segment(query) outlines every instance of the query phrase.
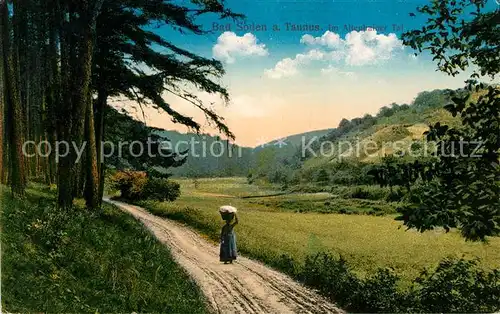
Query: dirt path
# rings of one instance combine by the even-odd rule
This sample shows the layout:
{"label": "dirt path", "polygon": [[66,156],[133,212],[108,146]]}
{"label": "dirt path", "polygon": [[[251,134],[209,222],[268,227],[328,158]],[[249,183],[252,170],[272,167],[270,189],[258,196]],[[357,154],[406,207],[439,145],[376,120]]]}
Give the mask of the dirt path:
{"label": "dirt path", "polygon": [[142,208],[113,200],[105,199],[105,201],[113,204],[132,215],[144,223],[146,227],[150,229],[159,240],[169,246],[174,257],[177,261],[201,287],[215,313],[275,313],[279,314],[292,313],[345,313],[315,293],[305,288],[288,277],[261,264],[247,258],[241,257],[233,264],[225,265],[219,262],[219,248],[203,239],[191,229],[176,222],[152,215]]}

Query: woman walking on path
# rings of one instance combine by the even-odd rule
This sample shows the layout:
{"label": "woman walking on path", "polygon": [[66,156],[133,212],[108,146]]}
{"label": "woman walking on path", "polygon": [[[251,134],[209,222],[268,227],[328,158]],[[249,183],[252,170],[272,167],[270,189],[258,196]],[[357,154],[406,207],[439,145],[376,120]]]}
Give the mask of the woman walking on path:
{"label": "woman walking on path", "polygon": [[221,244],[220,249],[220,261],[226,263],[224,264],[231,263],[237,258],[236,236],[234,230],[234,226],[238,225],[238,218],[235,212],[234,217],[235,221],[231,225],[231,219],[226,220],[226,224],[222,228],[220,240]]}

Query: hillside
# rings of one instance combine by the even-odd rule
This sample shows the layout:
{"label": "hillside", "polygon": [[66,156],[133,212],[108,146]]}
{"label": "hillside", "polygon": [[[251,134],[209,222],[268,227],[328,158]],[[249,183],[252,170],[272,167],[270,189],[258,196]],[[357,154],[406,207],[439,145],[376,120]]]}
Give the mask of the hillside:
{"label": "hillside", "polygon": [[[418,102],[418,97],[411,106],[393,106],[395,112],[391,113],[379,114],[373,118],[365,117],[358,120],[354,119],[348,122],[344,122],[345,126],[340,125],[335,131],[320,139],[315,146],[315,152],[317,156],[311,156],[304,165],[305,169],[311,164],[316,165],[348,157],[364,162],[377,162],[381,157],[394,153],[398,150],[408,151],[411,147],[412,143],[423,140],[423,133],[428,130],[428,126],[438,122],[455,127],[460,125],[459,119],[455,118],[442,107],[448,102],[440,99],[427,107]],[[325,149],[321,152],[321,145],[325,148],[334,147],[334,151]],[[434,91],[435,94],[442,91]],[[352,147],[350,153],[348,147]]]}
{"label": "hillside", "polygon": [[[174,152],[180,153],[188,151],[185,163],[176,167],[170,167],[167,171],[175,177],[214,177],[247,176],[251,168],[255,168],[258,163],[258,159],[267,154],[276,154],[281,158],[287,158],[294,155],[299,149],[302,139],[318,138],[327,134],[331,129],[311,131],[286,137],[283,141],[284,145],[279,145],[280,141],[276,140],[254,148],[246,147],[230,144],[216,136],[208,134],[184,133],[172,130],[165,130],[146,126],[143,122],[135,120],[126,114],[109,107],[107,112],[108,118],[114,121],[117,126],[106,133],[106,140],[111,142],[126,141],[133,142],[139,134],[144,138],[148,134],[155,134],[167,141]],[[110,158],[108,163],[115,167],[118,162],[117,158]]]}
{"label": "hillside", "polygon": [[[373,117],[368,115],[350,120],[342,120],[338,127],[312,145],[312,152],[307,150],[299,169],[292,173],[291,178],[295,183],[317,181],[321,177],[330,179],[330,183],[339,184],[366,183],[370,181],[367,173],[374,163],[379,163],[384,156],[395,154],[404,155],[405,160],[425,159],[431,157],[432,144],[424,141],[424,132],[428,130],[429,126],[439,122],[452,128],[462,128],[460,117],[454,117],[443,107],[451,102],[447,94],[447,90],[433,90],[419,93],[412,103],[400,105],[394,104],[381,108],[377,115]],[[480,90],[472,93],[468,103],[477,101],[480,96],[485,94],[487,90]]]}
{"label": "hillside", "polygon": [[[146,126],[143,122],[135,120],[126,114],[118,111],[112,107],[108,107],[106,114],[108,119],[113,121],[115,127],[105,132],[105,140],[113,143],[126,142],[130,143],[137,140],[145,142],[147,137],[154,135],[159,136],[163,141],[169,142],[164,145],[176,153],[187,155],[180,155],[187,158],[183,164],[173,166],[168,169],[168,173],[178,177],[206,177],[229,176],[246,176],[248,172],[252,155],[252,149],[230,144],[216,136],[212,136],[207,134],[181,133],[176,131],[169,131]],[[125,167],[132,162],[126,160],[127,158],[115,155],[107,159],[106,163],[113,167]]]}
{"label": "hillside", "polygon": [[238,146],[234,144],[230,144],[216,136],[205,134],[185,133],[169,130],[154,130],[153,132],[169,139],[177,152],[180,152],[189,149],[188,155],[185,164],[179,167],[172,168],[170,172],[175,176],[180,177],[211,177],[234,176],[246,176],[250,167],[252,158],[252,148]]}
{"label": "hillside", "polygon": [[[337,127],[329,130],[321,137],[308,146],[309,139],[305,140],[306,146],[302,146],[295,135],[294,140],[300,145],[290,147],[286,146],[279,148],[274,144],[272,150],[261,149],[256,157],[256,166],[252,169],[252,173],[275,183],[290,183],[309,182],[316,179],[321,168],[332,174],[340,172],[334,169],[340,160],[347,160],[351,162],[369,165],[380,161],[381,157],[403,151],[412,152],[416,149],[423,149],[423,133],[427,130],[429,125],[433,125],[438,122],[454,127],[459,127],[461,123],[458,117],[454,117],[442,107],[451,102],[446,89],[420,92],[410,104],[392,104],[382,107],[375,116],[367,115],[349,120],[343,118]],[[472,99],[476,99],[482,92],[473,93]]]}
{"label": "hillside", "polygon": [[202,292],[173,258],[170,249],[166,247],[147,230],[142,223],[113,206],[106,204],[98,212],[85,209],[83,200],[76,200],[74,208],[66,209],[57,208],[55,204],[57,197],[55,190],[42,184],[30,183],[24,200],[13,199],[4,186],[0,184],[0,207],[2,231],[2,307],[5,313],[30,313],[41,312],[64,313],[130,313],[135,312],[158,313],[208,313]]}
{"label": "hillside", "polygon": [[293,147],[295,148],[301,146],[304,140],[307,141],[314,138],[319,138],[324,136],[334,129],[324,129],[322,130],[316,130],[287,136],[283,138],[274,140],[255,147],[254,150],[256,152],[263,150],[263,149],[277,146],[281,148],[287,147],[288,148]]}
{"label": "hillside", "polygon": [[[186,162],[180,166],[170,168],[169,173],[176,177],[210,177],[249,176],[255,179],[262,178],[274,183],[285,183],[312,178],[319,169],[330,169],[329,164],[346,158],[364,163],[376,163],[384,156],[403,150],[412,149],[419,144],[412,144],[423,139],[423,134],[431,124],[438,122],[454,127],[460,126],[459,118],[453,116],[442,107],[451,101],[444,89],[420,92],[410,104],[392,104],[382,107],[375,116],[367,115],[349,120],[343,118],[336,128],[318,130],[292,135],[263,144],[254,148],[231,145],[217,136],[206,134],[184,133],[147,127],[142,123],[114,110],[110,111],[122,127],[114,129],[121,134],[109,136],[115,140],[129,136],[131,129],[144,128],[151,134],[156,134],[168,140],[174,151],[179,153],[188,150]],[[305,149],[311,141],[310,149]],[[399,147],[394,147],[394,143],[398,143]],[[477,98],[481,92],[472,97]],[[353,150],[348,151],[349,145]]]}

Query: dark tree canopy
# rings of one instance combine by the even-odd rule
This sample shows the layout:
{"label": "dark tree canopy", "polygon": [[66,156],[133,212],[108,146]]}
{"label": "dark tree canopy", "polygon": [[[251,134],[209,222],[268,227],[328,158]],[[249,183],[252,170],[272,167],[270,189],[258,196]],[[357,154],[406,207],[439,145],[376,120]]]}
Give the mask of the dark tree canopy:
{"label": "dark tree canopy", "polygon": [[[104,153],[105,161],[107,165],[119,170],[132,169],[139,171],[144,171],[151,177],[162,177],[166,178],[170,175],[165,171],[171,167],[177,167],[183,165],[186,161],[185,152],[175,152],[167,146],[170,142],[168,138],[156,134],[154,128],[147,127],[144,123],[134,120],[125,113],[120,113],[114,108],[108,107],[106,110],[106,119],[114,126],[105,134]],[[119,143],[124,144],[119,147]],[[140,150],[144,150],[143,154]]]}
{"label": "dark tree canopy", "polygon": [[[7,147],[9,171],[1,171],[2,182],[7,178],[16,194],[22,195],[27,178],[42,177],[47,184],[56,183],[58,187],[58,206],[71,207],[76,196],[84,196],[89,208],[99,208],[103,193],[105,164],[100,163],[101,142],[113,126],[107,121],[106,110],[109,98],[130,100],[140,107],[151,106],[167,113],[174,122],[182,124],[197,132],[201,130],[201,122],[177,112],[165,99],[165,94],[171,94],[190,103],[204,113],[208,121],[230,140],[235,138],[221,116],[195,96],[198,91],[219,95],[226,101],[230,98],[226,88],[219,83],[225,72],[221,62],[192,53],[161,36],[157,29],[161,27],[170,28],[180,32],[201,35],[208,33],[198,22],[199,16],[208,15],[216,19],[238,19],[244,16],[231,12],[221,0],[170,1],[166,0],[75,0],[13,0],[0,2],[0,34],[2,50],[1,60],[2,104],[0,109],[12,123],[5,123],[8,139],[2,139],[2,150]],[[74,150],[57,160],[53,151],[46,160],[38,157],[29,160],[22,158],[22,145],[25,140],[46,141],[55,146],[56,140],[72,143],[79,147],[86,142],[86,151],[80,163]],[[137,159],[130,165],[137,167],[161,163],[165,168],[178,164],[172,157],[150,163]],[[144,140],[144,136],[139,133],[130,135]]]}
{"label": "dark tree canopy", "polygon": [[467,240],[487,240],[487,236],[500,236],[500,230],[500,111],[500,87],[493,85],[488,85],[477,82],[481,75],[494,78],[500,70],[500,8],[487,12],[484,0],[466,1],[434,0],[431,4],[420,7],[416,10],[421,14],[429,17],[426,25],[420,30],[415,30],[405,33],[403,37],[405,44],[421,51],[428,50],[437,62],[439,70],[453,76],[469,68],[474,71],[463,90],[449,92],[450,103],[445,107],[452,115],[461,117],[462,127],[451,128],[438,122],[426,132],[427,140],[436,142],[439,148],[436,153],[437,161],[432,164],[431,180],[422,184],[412,191],[411,204],[400,209],[400,218],[408,227],[424,231],[437,227],[458,228]]}
{"label": "dark tree canopy", "polygon": [[[165,1],[147,1],[128,0],[124,1],[105,1],[97,22],[97,47],[93,80],[94,91],[105,90],[108,96],[124,96],[142,105],[149,104],[168,113],[174,122],[183,124],[197,131],[200,131],[200,123],[177,112],[161,97],[165,93],[170,93],[189,102],[204,113],[208,121],[213,123],[223,133],[234,140],[234,135],[228,128],[222,117],[218,115],[191,92],[182,87],[185,83],[197,90],[218,94],[225,100],[229,101],[229,95],[226,89],[216,82],[225,72],[220,61],[201,57],[179,47],[151,30],[151,26],[160,27],[170,27],[181,32],[189,32],[202,35],[208,32],[194,22],[197,16],[207,13],[215,13],[224,18],[241,18],[242,16],[231,12],[216,1],[192,1],[191,6],[177,5]],[[199,7],[193,9],[193,3]]]}
{"label": "dark tree canopy", "polygon": [[479,69],[473,69],[475,78],[479,75],[495,77],[500,68],[500,19],[500,11],[498,7],[492,11],[486,11],[485,6],[488,0],[433,0],[430,5],[425,5],[417,8],[417,14],[428,17],[427,24],[420,29],[409,31],[403,35],[403,43],[421,52],[429,51],[437,62],[439,70],[454,76],[475,64]]}

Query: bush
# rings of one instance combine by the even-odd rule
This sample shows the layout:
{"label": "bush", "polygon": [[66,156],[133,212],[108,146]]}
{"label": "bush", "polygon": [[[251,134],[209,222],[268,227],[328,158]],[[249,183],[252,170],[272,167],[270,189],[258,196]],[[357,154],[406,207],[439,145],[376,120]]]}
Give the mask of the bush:
{"label": "bush", "polygon": [[303,271],[299,274],[299,278],[303,283],[320,291],[320,293],[337,302],[341,307],[345,307],[350,304],[352,295],[354,291],[359,291],[360,281],[350,269],[345,260],[341,257],[337,259],[331,255],[326,253],[317,253],[317,254],[307,256],[304,265]]}
{"label": "bush", "polygon": [[385,200],[390,192],[386,189],[375,186],[359,186],[357,187],[349,188],[343,191],[342,196],[346,198],[352,198],[372,200]]}
{"label": "bush", "polygon": [[357,176],[352,173],[352,171],[348,170],[340,170],[335,173],[332,178],[332,182],[335,184],[348,185],[356,184],[354,183],[358,182],[357,177]]}
{"label": "bush", "polygon": [[361,282],[358,286],[359,289],[354,293],[351,302],[352,306],[356,309],[357,312],[381,312],[392,313],[404,311],[404,294],[398,290],[397,283],[398,285],[399,277],[392,271],[394,270],[386,268],[384,269],[378,269],[376,273],[365,279],[359,281]]}
{"label": "bush", "polygon": [[389,268],[380,269],[372,275],[362,279],[356,275],[342,257],[336,258],[331,254],[323,252],[307,256],[302,271],[295,270],[296,278],[308,286],[314,288],[343,308],[351,312],[383,312],[387,313],[400,312],[420,312],[435,313],[452,312],[457,313],[474,312],[478,313],[493,312],[500,310],[500,270],[494,270],[488,273],[479,267],[477,260],[454,259],[448,258],[444,260],[432,271],[426,270],[412,282],[409,288],[404,290],[398,287],[401,278]]}
{"label": "bush", "polygon": [[180,196],[180,186],[177,182],[172,182],[166,179],[160,178],[148,178],[145,172],[133,171],[119,171],[111,177],[111,183],[112,187],[120,191],[121,197],[133,201],[144,200],[173,201]]}
{"label": "bush", "polygon": [[478,267],[478,260],[461,260],[445,259],[438,266],[434,272],[424,271],[415,281],[415,287],[414,292],[420,304],[420,311],[427,312],[463,312],[476,313],[495,312],[500,309],[500,271],[498,269],[488,273]]}
{"label": "bush", "polygon": [[270,261],[273,267],[291,276],[295,276],[299,273],[300,269],[299,265],[297,265],[294,259],[288,255],[287,254],[283,254],[278,257]]}
{"label": "bush", "polygon": [[325,169],[321,169],[318,173],[316,178],[316,182],[324,184],[328,184],[329,180],[330,180],[330,176],[329,175]]}
{"label": "bush", "polygon": [[112,187],[120,191],[122,197],[126,199],[133,200],[137,200],[141,199],[142,193],[147,182],[146,172],[132,171],[117,171],[111,178],[111,183]]}
{"label": "bush", "polygon": [[370,191],[361,187],[357,187],[352,191],[350,196],[353,198],[366,199],[378,199],[373,197],[372,193],[370,193]]}
{"label": "bush", "polygon": [[402,189],[396,189],[391,192],[386,196],[385,200],[389,202],[397,202],[402,201],[406,194]]}
{"label": "bush", "polygon": [[154,178],[150,178],[145,185],[142,195],[142,199],[150,199],[160,201],[173,201],[180,196],[180,186],[178,183],[174,182],[164,179]]}

